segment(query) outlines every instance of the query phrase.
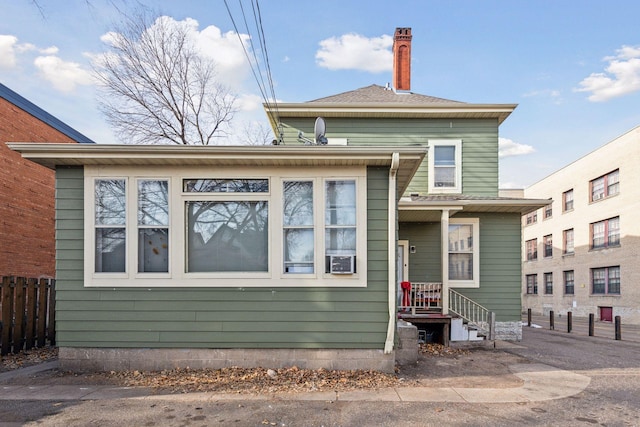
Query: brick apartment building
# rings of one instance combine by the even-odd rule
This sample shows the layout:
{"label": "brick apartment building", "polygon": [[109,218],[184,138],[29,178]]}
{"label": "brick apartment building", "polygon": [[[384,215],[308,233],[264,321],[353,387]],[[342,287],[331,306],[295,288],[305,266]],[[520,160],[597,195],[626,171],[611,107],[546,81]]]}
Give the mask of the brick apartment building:
{"label": "brick apartment building", "polygon": [[640,157],[640,125],[543,179],[524,190],[525,196],[553,200],[547,206],[523,216],[523,309],[531,308],[534,313],[547,315],[552,309],[556,314],[564,315],[570,310],[574,316],[585,317],[592,313],[601,321],[612,321],[615,316],[621,316],[623,323],[640,324],[640,266],[637,259],[640,254],[640,193],[637,186],[640,181],[640,169],[637,162]]}
{"label": "brick apartment building", "polygon": [[20,154],[9,149],[5,143],[10,142],[94,143],[88,138],[5,86],[0,83],[0,276],[11,275],[33,277],[55,277],[54,206],[54,171],[22,158]]}

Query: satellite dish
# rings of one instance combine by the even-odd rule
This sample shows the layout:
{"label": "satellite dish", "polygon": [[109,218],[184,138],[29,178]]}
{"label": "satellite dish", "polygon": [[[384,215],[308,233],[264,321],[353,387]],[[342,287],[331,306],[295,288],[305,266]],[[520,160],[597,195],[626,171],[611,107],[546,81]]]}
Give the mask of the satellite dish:
{"label": "satellite dish", "polygon": [[326,131],[326,125],[324,119],[321,117],[317,117],[315,122],[314,129],[315,139],[315,143],[318,144],[326,145],[328,141],[325,135]]}

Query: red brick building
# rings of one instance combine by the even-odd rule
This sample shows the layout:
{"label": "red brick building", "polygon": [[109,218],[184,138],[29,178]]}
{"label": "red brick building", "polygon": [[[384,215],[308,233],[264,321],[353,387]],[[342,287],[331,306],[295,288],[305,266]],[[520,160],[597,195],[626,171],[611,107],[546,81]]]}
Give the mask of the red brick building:
{"label": "red brick building", "polygon": [[90,139],[75,130],[0,83],[0,276],[11,275],[33,277],[55,277],[54,206],[54,171],[22,158],[20,154],[9,149],[5,143],[12,142],[93,143]]}

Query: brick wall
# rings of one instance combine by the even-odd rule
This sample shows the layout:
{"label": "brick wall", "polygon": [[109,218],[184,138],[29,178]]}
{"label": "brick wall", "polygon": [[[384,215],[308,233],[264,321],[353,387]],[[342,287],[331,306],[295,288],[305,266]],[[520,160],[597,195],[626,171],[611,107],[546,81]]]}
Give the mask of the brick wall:
{"label": "brick wall", "polygon": [[0,276],[11,275],[32,277],[47,276],[55,277],[54,206],[54,171],[23,159],[20,154],[11,150],[6,146],[6,142],[40,142],[75,143],[72,139],[0,97]]}

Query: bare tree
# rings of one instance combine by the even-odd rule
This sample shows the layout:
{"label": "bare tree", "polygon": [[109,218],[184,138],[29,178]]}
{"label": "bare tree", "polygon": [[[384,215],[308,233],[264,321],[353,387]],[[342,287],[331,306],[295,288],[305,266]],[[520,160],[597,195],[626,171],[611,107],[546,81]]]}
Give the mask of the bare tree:
{"label": "bare tree", "polygon": [[274,139],[273,133],[270,127],[262,122],[257,122],[253,121],[251,122],[246,122],[243,129],[243,133],[241,139],[246,145],[267,145],[271,144]]}
{"label": "bare tree", "polygon": [[121,141],[132,143],[165,143],[207,145],[214,144],[215,138],[226,135],[226,130],[235,113],[235,98],[224,85],[217,81],[214,62],[200,53],[186,24],[142,10],[125,17],[107,39],[109,50],[94,62],[94,70],[101,87],[99,103],[101,110]]}

